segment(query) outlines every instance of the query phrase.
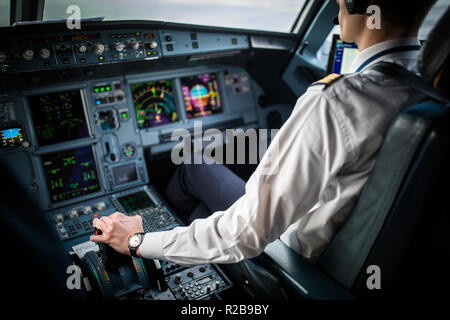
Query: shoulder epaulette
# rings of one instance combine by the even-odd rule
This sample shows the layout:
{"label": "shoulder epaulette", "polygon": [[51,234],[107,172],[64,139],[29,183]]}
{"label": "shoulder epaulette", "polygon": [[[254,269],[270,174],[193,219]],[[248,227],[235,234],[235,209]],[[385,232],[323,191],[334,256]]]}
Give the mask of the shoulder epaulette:
{"label": "shoulder epaulette", "polygon": [[311,86],[319,85],[323,85],[326,87],[327,87],[336,82],[343,77],[343,75],[334,73],[333,73],[331,74],[330,74],[324,78],[311,84]]}

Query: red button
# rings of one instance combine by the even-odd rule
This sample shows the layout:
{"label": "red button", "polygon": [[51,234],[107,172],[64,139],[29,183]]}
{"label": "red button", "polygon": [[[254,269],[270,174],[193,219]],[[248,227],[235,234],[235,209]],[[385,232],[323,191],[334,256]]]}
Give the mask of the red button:
{"label": "red button", "polygon": [[94,218],[98,218],[99,216],[99,214],[94,214],[93,216]]}

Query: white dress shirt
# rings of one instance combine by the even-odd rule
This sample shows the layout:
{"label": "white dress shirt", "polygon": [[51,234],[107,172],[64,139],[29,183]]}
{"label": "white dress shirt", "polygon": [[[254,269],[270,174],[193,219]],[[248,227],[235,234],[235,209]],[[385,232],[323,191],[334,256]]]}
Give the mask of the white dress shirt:
{"label": "white dress shirt", "polygon": [[[367,179],[375,162],[375,158],[390,125],[395,118],[404,108],[420,101],[424,96],[377,72],[367,68],[374,63],[381,61],[394,62],[416,71],[418,49],[385,54],[368,64],[359,72],[348,75],[329,86],[321,85],[311,86],[298,100],[291,115],[275,137],[255,171],[246,184],[246,193],[227,210],[217,212],[205,219],[198,219],[188,226],[162,232],[147,233],[140,248],[141,255],[146,258],[157,258],[183,264],[218,263],[230,263],[257,256],[263,251],[266,245],[278,238],[310,262],[316,261],[338,229],[346,219]],[[419,45],[418,39],[402,39],[380,43],[361,52],[357,57],[354,66],[355,71],[368,60],[392,48]],[[272,159],[279,170],[267,175],[264,168]],[[269,158],[276,153],[275,147],[278,143],[278,151],[276,158]]]}

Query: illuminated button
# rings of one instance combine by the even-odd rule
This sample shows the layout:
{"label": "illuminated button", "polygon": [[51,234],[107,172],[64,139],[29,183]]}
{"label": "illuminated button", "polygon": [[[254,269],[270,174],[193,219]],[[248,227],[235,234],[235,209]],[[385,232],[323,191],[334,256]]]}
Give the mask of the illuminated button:
{"label": "illuminated button", "polygon": [[93,218],[98,218],[99,216],[99,214],[95,214],[94,213]]}
{"label": "illuminated button", "polygon": [[104,211],[102,210],[106,209],[106,203],[103,201],[98,202],[95,206],[95,208],[99,211]]}

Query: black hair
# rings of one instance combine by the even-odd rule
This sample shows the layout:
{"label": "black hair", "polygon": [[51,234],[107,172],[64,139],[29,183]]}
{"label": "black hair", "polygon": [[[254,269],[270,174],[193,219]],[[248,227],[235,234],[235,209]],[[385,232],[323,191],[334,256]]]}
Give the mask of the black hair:
{"label": "black hair", "polygon": [[384,21],[390,24],[412,30],[417,30],[419,29],[430,10],[437,1],[438,0],[418,0],[414,1],[408,0],[373,0],[372,4],[380,6],[382,18]]}

